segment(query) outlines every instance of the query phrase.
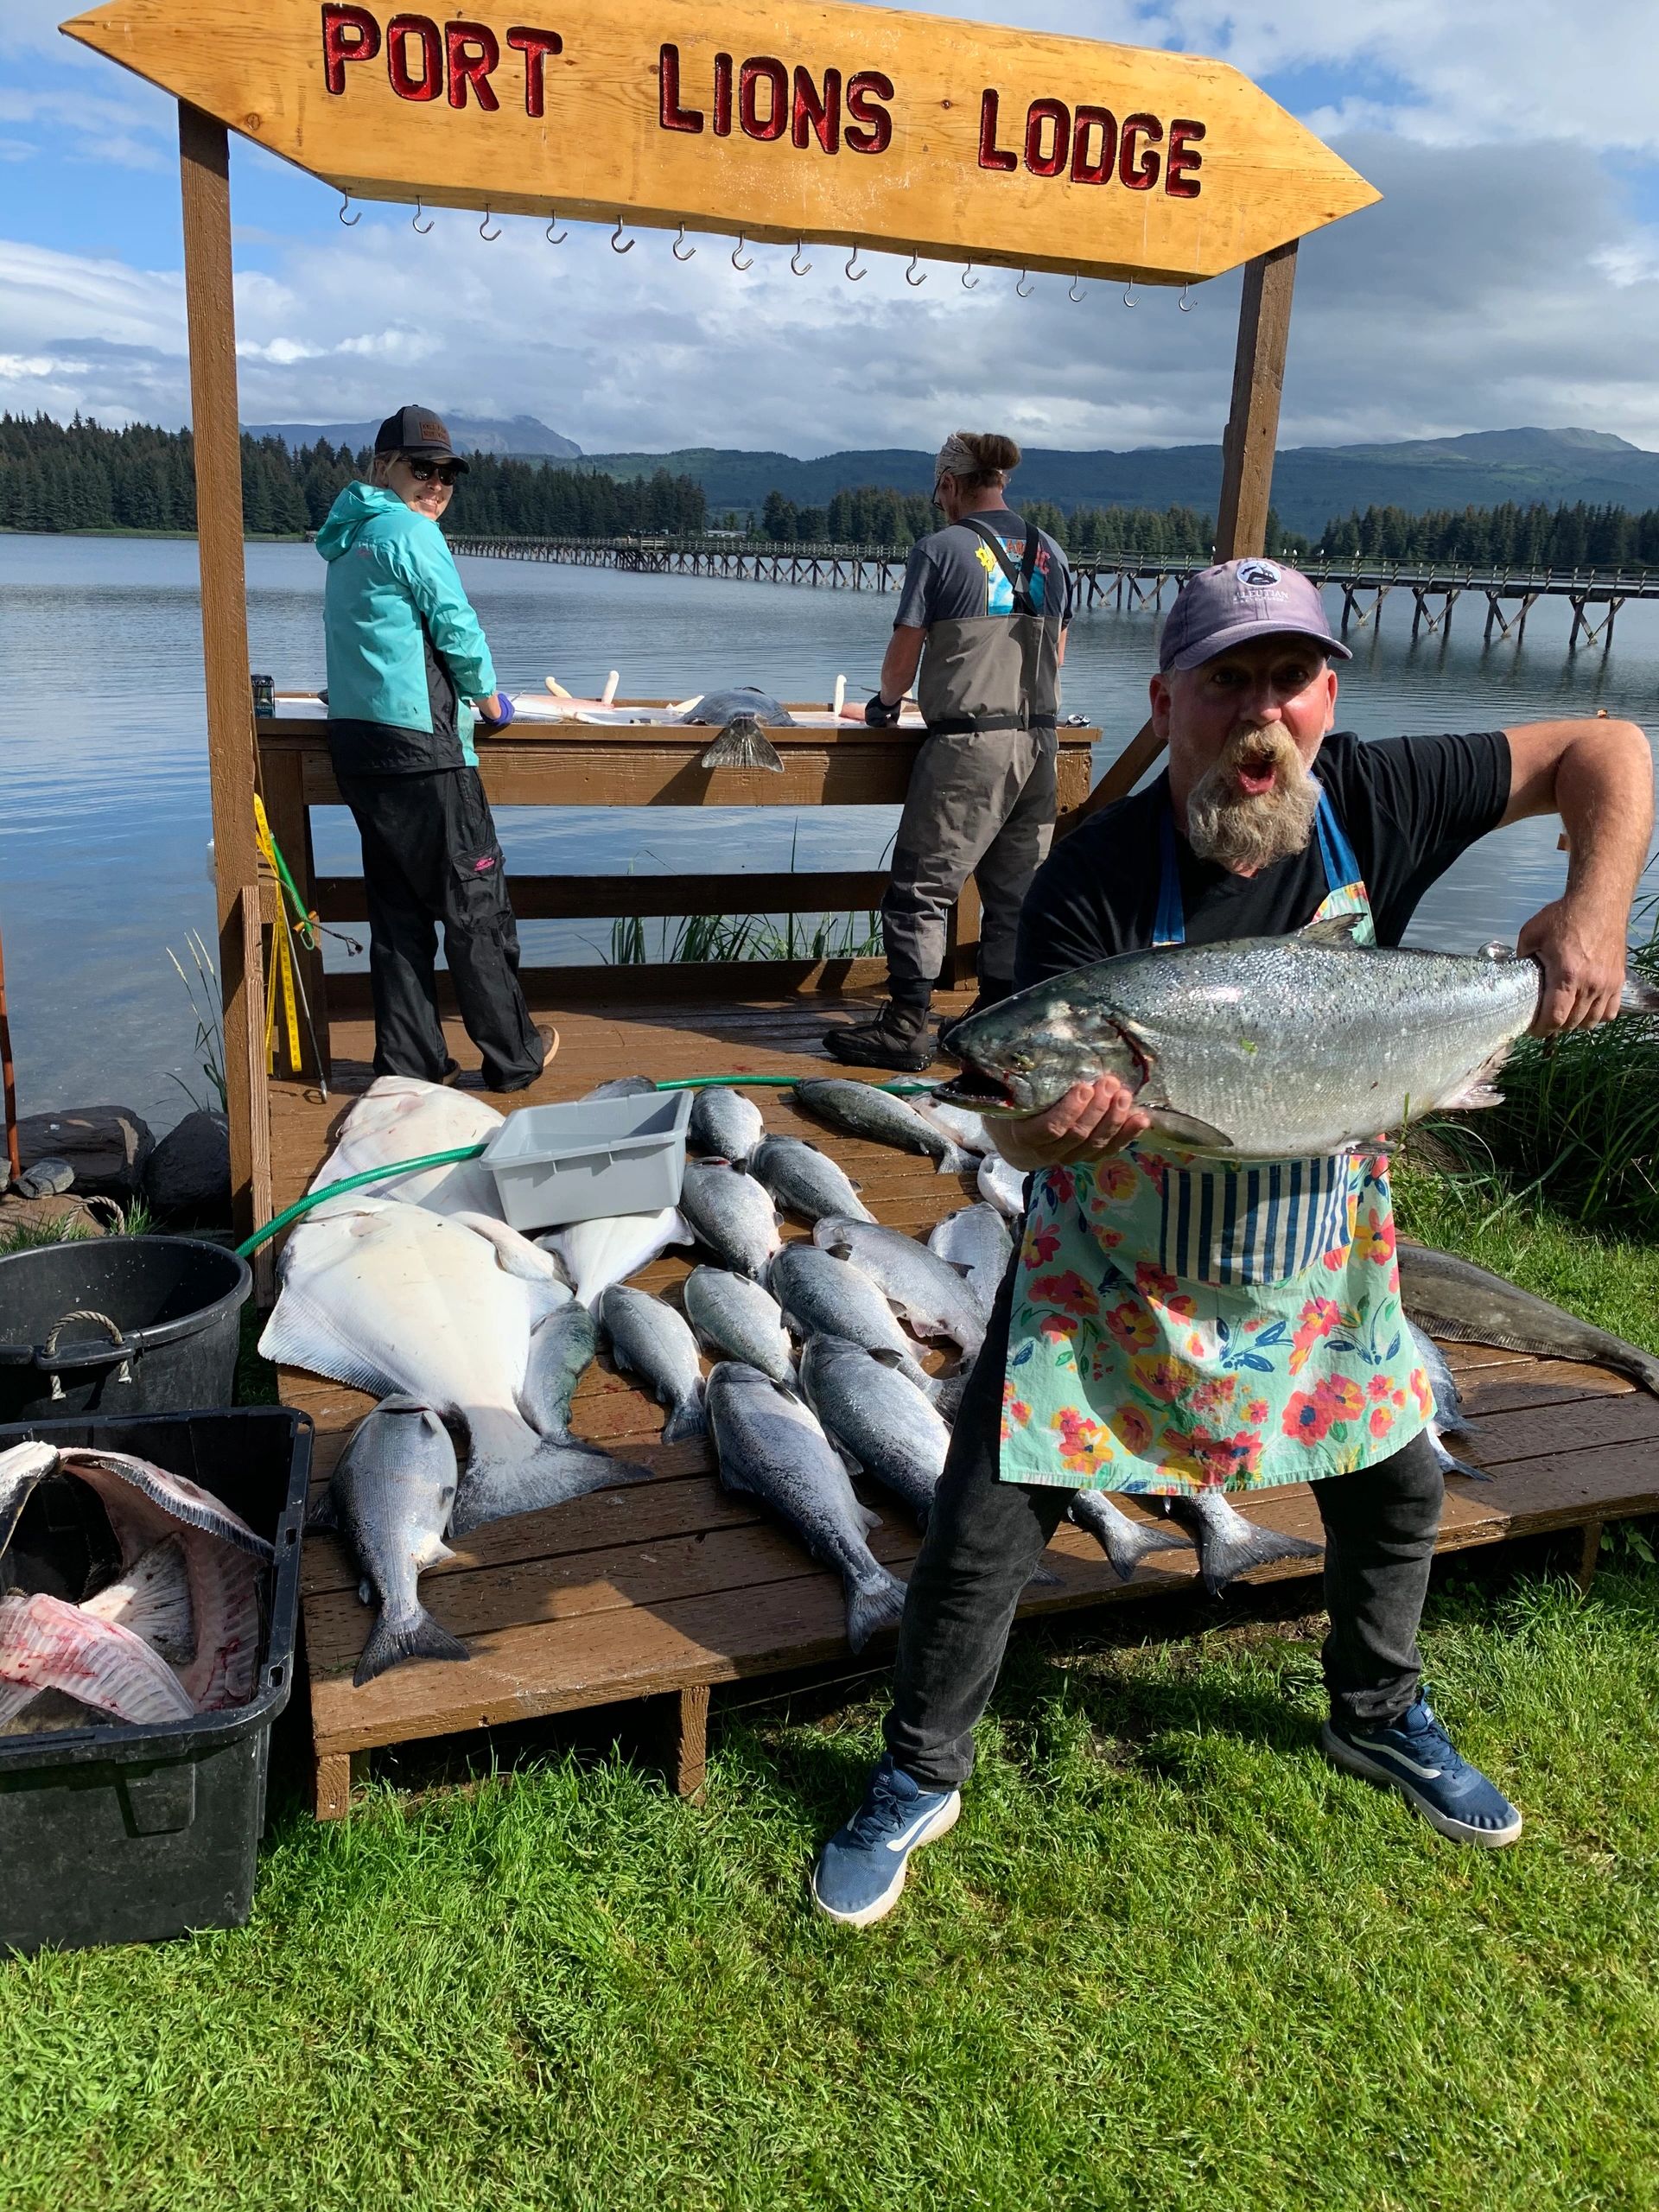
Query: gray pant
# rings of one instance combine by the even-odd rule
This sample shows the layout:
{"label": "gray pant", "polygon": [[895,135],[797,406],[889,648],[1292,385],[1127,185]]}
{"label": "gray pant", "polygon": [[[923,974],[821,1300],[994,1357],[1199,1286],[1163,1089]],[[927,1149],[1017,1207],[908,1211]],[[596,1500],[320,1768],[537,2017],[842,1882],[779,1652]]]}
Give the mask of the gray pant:
{"label": "gray pant", "polygon": [[[1001,1410],[1012,1286],[1011,1269],[963,1399],[920,1551],[909,1580],[885,1738],[896,1764],[928,1790],[947,1790],[965,1782],[974,1762],[974,1727],[995,1690],[1016,1605],[1027,1579],[1076,1493],[1066,1488],[1001,1483],[997,1478]],[[1415,1642],[1442,1506],[1442,1475],[1425,1435],[1379,1464],[1313,1485],[1325,1529],[1325,1595],[1331,1624],[1322,1658],[1333,1716],[1344,1722],[1391,1725],[1415,1699],[1421,1665]]]}
{"label": "gray pant", "polygon": [[1012,981],[1019,911],[1037,868],[1049,850],[1057,808],[1056,733],[1047,729],[927,736],[918,752],[897,836],[881,916],[891,991],[895,998],[918,1000],[937,982],[944,965],[949,915],[970,874],[976,877],[982,905],[978,974],[1005,983]]}

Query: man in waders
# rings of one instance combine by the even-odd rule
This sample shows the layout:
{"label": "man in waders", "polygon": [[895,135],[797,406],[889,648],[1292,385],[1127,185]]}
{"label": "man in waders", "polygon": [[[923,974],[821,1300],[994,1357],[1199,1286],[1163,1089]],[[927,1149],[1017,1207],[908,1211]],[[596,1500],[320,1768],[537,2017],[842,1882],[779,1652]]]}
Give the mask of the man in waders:
{"label": "man in waders", "polygon": [[[893,1909],[911,1852],[952,1827],[1021,1588],[1078,1490],[1192,1497],[1312,1481],[1325,1533],[1326,1758],[1401,1795],[1444,1836],[1491,1847],[1515,1840],[1522,1817],[1493,1783],[1460,1758],[1424,1695],[1416,1637],[1441,1510],[1443,1478],[1426,1432],[1433,1398],[1401,1313],[1388,1163],[1380,1149],[1285,1164],[1205,1160],[1157,1137],[1125,1086],[1103,1077],[1027,1119],[990,1123],[1004,1157],[1031,1176],[1027,1220],[963,1403],[906,1602],[883,1756],[861,1808],[824,1847],[812,1878],[815,1901],[833,1919],[863,1927]],[[1020,987],[1132,950],[1295,933],[1317,918],[1357,918],[1361,941],[1397,944],[1422,893],[1470,844],[1504,823],[1557,812],[1571,841],[1566,892],[1525,924],[1518,945],[1543,968],[1538,1032],[1591,1027],[1616,1013],[1624,976],[1629,909],[1651,830],[1653,757],[1635,724],[1599,719],[1366,743],[1332,730],[1340,645],[1308,580],[1272,561],[1246,558],[1207,569],[1185,584],[1166,621],[1150,705],[1168,768],[1149,788],[1103,809],[1065,841],[1037,877],[1022,916],[1015,976]]]}
{"label": "man in waders", "polygon": [[491,734],[512,721],[512,701],[498,690],[489,650],[438,524],[467,462],[454,454],[446,426],[432,410],[407,405],[388,417],[377,432],[371,481],[344,487],[315,539],[327,564],[325,609],[330,751],[337,782],[361,832],[375,1024],[374,1072],[450,1083],[460,1071],[447,1051],[438,1007],[435,968],[438,923],[463,1027],[482,1056],[484,1088],[510,1093],[531,1084],[558,1046],[555,1030],[533,1025],[518,978],[518,945],[493,818],[477,771],[474,715]]}
{"label": "man in waders", "polygon": [[994,435],[955,433],[938,453],[933,495],[948,524],[912,548],[878,691],[865,711],[871,727],[893,726],[913,681],[926,730],[912,772],[881,910],[889,996],[870,1020],[830,1032],[822,1040],[830,1055],[849,1063],[917,1071],[935,1058],[928,1011],[944,964],[949,916],[970,873],[982,897],[978,1007],[996,1002],[1013,988],[1015,932],[1020,905],[1051,842],[1056,810],[1056,721],[1065,629],[1071,614],[1071,574],[1058,543],[1007,508],[1003,492],[1020,453],[1012,440]]}

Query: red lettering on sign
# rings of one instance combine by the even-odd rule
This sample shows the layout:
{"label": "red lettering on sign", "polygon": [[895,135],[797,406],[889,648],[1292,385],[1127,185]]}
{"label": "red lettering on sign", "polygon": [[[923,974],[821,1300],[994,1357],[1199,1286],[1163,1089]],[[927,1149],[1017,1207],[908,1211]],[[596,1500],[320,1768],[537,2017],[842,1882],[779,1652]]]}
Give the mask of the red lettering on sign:
{"label": "red lettering on sign", "polygon": [[526,115],[533,118],[542,118],[545,110],[544,63],[549,54],[557,55],[563,49],[563,39],[558,34],[522,26],[511,27],[505,35],[508,47],[524,54],[525,69],[524,101]]}
{"label": "red lettering on sign", "polygon": [[1203,139],[1206,134],[1205,124],[1198,120],[1179,118],[1172,120],[1169,133],[1165,189],[1168,196],[1191,199],[1199,196],[1202,188],[1195,175],[1201,164],[1202,156],[1188,149],[1190,143]]}
{"label": "red lettering on sign", "polygon": [[459,110],[466,107],[469,85],[481,111],[496,112],[500,103],[487,80],[499,63],[499,45],[487,24],[455,19],[446,25],[448,75],[448,96],[449,105]]}
{"label": "red lettering on sign", "polygon": [[1001,172],[1012,172],[1018,167],[1018,156],[1013,151],[1001,149],[996,143],[1000,94],[995,90],[988,87],[982,92],[979,141],[978,164],[982,168]]}
{"label": "red lettering on sign", "polygon": [[705,118],[702,111],[683,107],[680,98],[680,58],[677,46],[664,42],[659,54],[659,123],[662,129],[696,134],[704,130]]}
{"label": "red lettering on sign", "polygon": [[321,29],[326,88],[330,94],[342,94],[345,88],[345,64],[373,59],[380,49],[380,31],[373,16],[363,7],[346,4],[325,4],[321,10]]}
{"label": "red lettering on sign", "polygon": [[[1076,109],[1070,175],[1072,181],[1092,185],[1108,184],[1112,175],[1117,146],[1117,125],[1112,112],[1102,107],[1084,105]],[[1098,153],[1091,151],[1090,140],[1096,132],[1099,133]]]}
{"label": "red lettering on sign", "polygon": [[733,56],[719,52],[715,58],[715,92],[713,124],[714,135],[723,137],[730,135],[732,127],[734,67]]}
{"label": "red lettering on sign", "polygon": [[[751,137],[766,143],[781,137],[789,122],[789,80],[784,64],[774,58],[763,56],[747,59],[739,73],[739,118],[741,130]],[[760,114],[759,89],[763,83],[769,88],[768,111],[764,121]]]}
{"label": "red lettering on sign", "polygon": [[[1148,191],[1156,184],[1161,167],[1161,156],[1153,149],[1163,141],[1163,126],[1154,116],[1142,112],[1128,116],[1122,124],[1119,165],[1119,177],[1126,189]],[[1144,151],[1136,143],[1142,137],[1148,142]]]}
{"label": "red lettering on sign", "polygon": [[[438,99],[443,89],[442,41],[437,24],[428,16],[404,13],[393,18],[387,26],[385,40],[388,75],[393,91],[402,99],[421,103]],[[410,71],[411,45],[419,51],[420,68],[418,76]]]}
{"label": "red lettering on sign", "polygon": [[843,137],[849,150],[869,155],[883,154],[891,144],[893,134],[892,114],[880,103],[894,99],[894,83],[884,72],[860,71],[847,79],[846,110],[850,121]]}
{"label": "red lettering on sign", "polygon": [[[1046,177],[1056,175],[1065,164],[1070,149],[1071,117],[1066,105],[1055,99],[1039,99],[1032,102],[1028,110],[1024,145],[1024,158],[1027,168],[1034,175]],[[1049,137],[1046,149],[1043,143],[1046,133]]]}
{"label": "red lettering on sign", "polygon": [[824,151],[833,155],[839,151],[841,121],[842,73],[834,67],[825,69],[822,97],[818,92],[810,71],[798,65],[794,70],[791,115],[791,140],[797,148],[804,149],[814,132]]}

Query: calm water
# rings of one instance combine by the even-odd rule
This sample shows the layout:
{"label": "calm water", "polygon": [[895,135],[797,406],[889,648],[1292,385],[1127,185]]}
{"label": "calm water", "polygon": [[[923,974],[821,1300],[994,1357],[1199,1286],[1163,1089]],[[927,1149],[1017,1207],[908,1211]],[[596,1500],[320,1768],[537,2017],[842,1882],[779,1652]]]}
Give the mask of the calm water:
{"label": "calm water", "polygon": [[[0,537],[0,911],[22,1110],[119,1098],[165,1128],[188,1108],[179,1076],[199,1090],[188,1002],[166,955],[195,927],[211,938],[213,909],[204,857],[210,829],[194,543]],[[873,683],[894,603],[889,597],[471,560],[461,565],[507,688],[537,688],[547,673],[589,695],[617,667],[625,696],[677,696],[718,683],[753,683],[786,696],[829,698],[837,673]],[[1535,607],[1524,647],[1480,645],[1483,610],[1465,601],[1452,639],[1408,642],[1408,613],[1395,598],[1380,637],[1356,632],[1358,658],[1343,674],[1343,723],[1370,736],[1492,726],[1598,709],[1659,726],[1659,606],[1631,603],[1620,613],[1613,652],[1566,652],[1570,613],[1563,601]],[[897,817],[886,809],[727,810],[506,810],[499,822],[510,866],[539,873],[783,868],[878,865]],[[1564,880],[1554,824],[1537,822],[1502,832],[1465,856],[1419,910],[1414,938],[1455,947],[1510,935]],[[296,689],[321,683],[321,561],[308,546],[248,548],[251,664]],[[1066,703],[1108,731],[1108,758],[1142,721],[1155,618],[1095,610],[1075,624],[1066,667]],[[523,929],[529,959],[600,957],[609,939],[606,925],[531,925]],[[319,865],[342,873],[359,865],[352,824],[343,811],[319,817]]]}

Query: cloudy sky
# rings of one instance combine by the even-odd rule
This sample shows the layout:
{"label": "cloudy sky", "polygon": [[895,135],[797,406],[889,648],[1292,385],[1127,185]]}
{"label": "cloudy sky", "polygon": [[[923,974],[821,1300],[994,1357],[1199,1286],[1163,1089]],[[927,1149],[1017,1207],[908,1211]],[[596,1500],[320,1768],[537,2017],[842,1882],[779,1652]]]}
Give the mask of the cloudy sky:
{"label": "cloudy sky", "polygon": [[[406,213],[372,207],[349,232],[324,187],[241,142],[232,142],[243,416],[249,421],[365,419],[409,397],[472,416],[532,413],[592,451],[702,445],[772,448],[804,455],[848,447],[931,446],[955,423],[996,423],[1033,445],[1116,448],[1215,440],[1226,409],[1236,280],[1203,287],[1187,315],[1162,291],[1126,310],[1118,287],[1092,287],[1081,306],[1050,276],[1023,302],[997,271],[970,296],[943,267],[920,292],[906,289],[902,263],[878,257],[855,289],[829,251],[804,281],[771,249],[740,277],[714,240],[683,267],[658,232],[620,257],[594,229],[549,248],[539,225],[508,219],[494,245],[461,213],[440,213],[430,237],[411,236]],[[1382,190],[1384,200],[1304,245],[1281,441],[1348,442],[1529,424],[1588,426],[1659,447],[1659,44],[1653,0],[1023,0],[964,1],[964,16],[1220,56],[1252,76]],[[180,423],[188,417],[174,109],[165,96],[58,35],[55,0],[4,0],[9,66],[0,86],[0,410]]]}

